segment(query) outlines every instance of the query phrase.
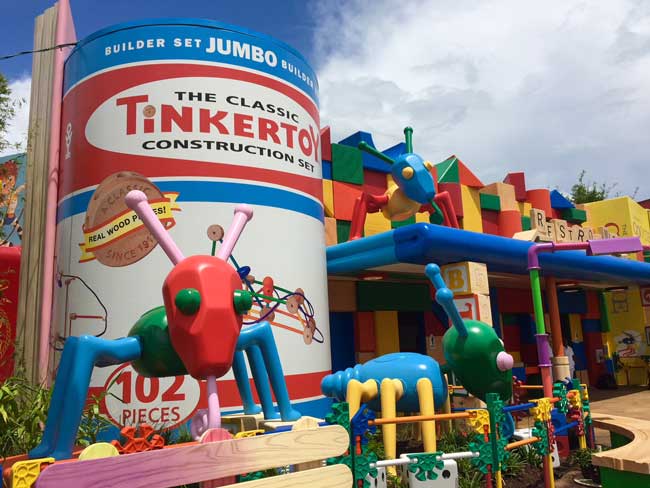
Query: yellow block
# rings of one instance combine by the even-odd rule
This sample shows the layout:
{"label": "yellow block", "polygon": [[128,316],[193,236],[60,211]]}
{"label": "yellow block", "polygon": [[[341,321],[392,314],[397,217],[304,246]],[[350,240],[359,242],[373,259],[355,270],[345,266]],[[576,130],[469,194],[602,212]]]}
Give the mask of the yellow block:
{"label": "yellow block", "polygon": [[479,192],[477,189],[470,188],[465,185],[461,185],[461,192],[463,211],[462,228],[465,230],[482,233],[483,232],[481,210]]}
{"label": "yellow block", "polygon": [[487,267],[484,263],[466,262],[461,262],[452,264],[441,266],[441,274],[446,283],[448,288],[455,294],[482,294],[489,295],[489,287]]}
{"label": "yellow block", "polygon": [[429,217],[429,213],[425,212],[417,212],[415,216],[416,220],[416,223],[430,223]]}
{"label": "yellow block", "polygon": [[366,219],[364,226],[364,233],[366,237],[384,232],[391,231],[391,224],[390,220],[386,219],[381,212],[373,213],[367,214]]}
{"label": "yellow block", "polygon": [[521,362],[521,355],[520,351],[508,351],[508,353],[512,356],[515,363]]}
{"label": "yellow block", "polygon": [[585,204],[585,208],[588,210],[589,218],[588,225],[597,229],[604,226],[609,231],[621,237],[625,237],[636,236],[640,237],[643,244],[650,245],[650,225],[647,210],[642,207],[629,197],[620,197],[617,198]]}
{"label": "yellow block", "polygon": [[399,341],[398,314],[396,311],[374,311],[376,347],[375,354],[379,356],[394,352],[399,352]]}
{"label": "yellow block", "polygon": [[323,199],[325,214],[326,217],[334,217],[334,208],[333,189],[333,185],[332,180],[323,179]]}
{"label": "yellow block", "polygon": [[580,316],[579,314],[569,314],[569,320],[571,335],[571,342],[583,342],[582,326]]}
{"label": "yellow block", "polygon": [[[529,216],[532,209],[532,205],[528,202],[517,202],[518,204],[519,210],[523,217],[524,216]],[[532,221],[531,224],[532,226]]]}
{"label": "yellow block", "polygon": [[608,316],[611,327],[610,335],[611,355],[615,352],[622,358],[646,355],[649,349],[646,343],[645,330],[645,316],[641,300],[641,295],[638,287],[632,285],[625,291],[605,292]]}

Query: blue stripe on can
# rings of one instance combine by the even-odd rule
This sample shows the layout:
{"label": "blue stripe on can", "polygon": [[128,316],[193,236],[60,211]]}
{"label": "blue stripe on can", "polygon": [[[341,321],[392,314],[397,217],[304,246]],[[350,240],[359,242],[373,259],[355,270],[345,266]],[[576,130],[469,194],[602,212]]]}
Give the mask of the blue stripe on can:
{"label": "blue stripe on can", "polygon": [[[125,64],[151,61],[174,60],[179,62],[198,61],[229,64],[259,71],[279,78],[295,86],[309,95],[318,106],[318,83],[315,73],[299,53],[285,44],[267,36],[217,22],[195,19],[164,19],[121,24],[104,29],[80,41],[66,61],[64,81],[64,93],[79,81],[96,72]],[[222,39],[224,49],[230,41],[229,53],[210,52],[217,39]],[[263,55],[252,56],[253,45],[267,52],[265,62]],[[192,39],[192,47],[184,47],[184,39]],[[234,41],[245,47],[235,53]],[[119,52],[113,54],[113,46],[117,46]],[[182,44],[177,47],[173,46],[176,40]]]}
{"label": "blue stripe on can", "polygon": [[[163,192],[179,192],[178,202],[200,202],[243,203],[285,209],[306,215],[322,222],[324,221],[324,209],[320,203],[306,196],[281,189],[250,184],[218,181],[160,181],[155,184]],[[69,217],[86,211],[94,190],[90,190],[71,197],[67,199],[59,205],[57,213],[57,223]]]}

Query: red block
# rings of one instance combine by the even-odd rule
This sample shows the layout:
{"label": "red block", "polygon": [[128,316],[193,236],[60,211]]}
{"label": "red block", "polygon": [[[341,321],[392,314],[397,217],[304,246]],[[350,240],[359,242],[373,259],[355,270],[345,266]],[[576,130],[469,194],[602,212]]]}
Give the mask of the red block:
{"label": "red block", "polygon": [[499,212],[490,210],[482,209],[481,212],[482,219],[483,233],[491,234],[495,235],[499,235],[499,229],[498,220]]}
{"label": "red block", "polygon": [[321,147],[321,159],[323,160],[332,161],[331,140],[331,133],[330,128],[331,127],[327,126],[321,129],[320,137]]}
{"label": "red block", "polygon": [[447,330],[444,324],[439,321],[436,315],[432,312],[424,312],[425,334],[427,336],[432,335],[436,336],[440,336],[444,335]]}
{"label": "red block", "polygon": [[14,373],[14,347],[16,336],[16,330],[21,252],[21,247],[0,247],[0,266],[2,270],[0,276],[6,281],[1,292],[0,309],[0,316],[5,319],[0,321],[0,384]]}
{"label": "red block", "polygon": [[334,211],[334,217],[338,220],[343,220],[350,221],[351,222],[356,198],[362,194],[361,186],[337,181],[332,181],[333,189]]}
{"label": "red block", "polygon": [[548,189],[537,189],[533,190],[529,190],[526,192],[527,198],[533,208],[538,209],[544,211],[547,217],[553,215],[550,199],[550,193]]}
{"label": "red block", "polygon": [[570,450],[569,441],[568,435],[556,435],[555,437],[557,445],[558,453],[560,458],[568,458],[570,454]]}
{"label": "red block", "polygon": [[498,232],[500,236],[511,238],[514,234],[522,231],[522,224],[521,215],[518,210],[503,210],[498,213]]}
{"label": "red block", "polygon": [[527,366],[538,366],[538,360],[537,349],[535,344],[522,344],[520,352],[523,363]]}
{"label": "red block", "polygon": [[450,195],[455,212],[457,217],[460,218],[464,217],[462,201],[461,187],[459,183],[438,183],[439,192],[447,191]]}
{"label": "red block", "polygon": [[503,324],[502,327],[502,338],[504,345],[505,350],[510,352],[515,351],[520,351],[521,342],[520,337],[520,329],[519,325],[507,325]]}
{"label": "red block", "polygon": [[588,290],[586,293],[587,309],[587,313],[583,315],[583,318],[588,319],[601,319],[600,302],[598,293],[594,291]]}
{"label": "red block", "polygon": [[355,342],[356,346],[355,348],[356,352],[374,352],[376,346],[375,335],[374,312],[355,312]]}
{"label": "red block", "polygon": [[601,332],[584,332],[583,337],[587,359],[587,368],[590,379],[595,382],[602,375],[606,373],[604,358],[598,364],[596,350],[603,349],[602,336]]}
{"label": "red block", "polygon": [[364,183],[362,187],[364,192],[368,193],[372,195],[383,195],[387,188],[387,175],[381,172],[369,170],[364,170]]}
{"label": "red block", "polygon": [[531,291],[526,289],[508,288],[499,288],[497,296],[499,312],[503,314],[526,313],[534,313]]}
{"label": "red block", "polygon": [[525,176],[524,172],[513,172],[507,174],[503,181],[505,183],[513,185],[515,189],[515,196],[516,200],[521,202],[526,201],[527,197],[526,192]]}

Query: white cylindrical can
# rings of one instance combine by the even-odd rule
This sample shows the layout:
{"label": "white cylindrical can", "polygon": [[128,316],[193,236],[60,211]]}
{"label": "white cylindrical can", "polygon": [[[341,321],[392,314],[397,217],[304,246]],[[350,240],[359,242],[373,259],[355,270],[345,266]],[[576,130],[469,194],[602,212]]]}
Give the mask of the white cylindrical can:
{"label": "white cylindrical can", "polygon": [[[121,24],[98,32],[79,42],[65,64],[56,258],[58,285],[56,290],[52,344],[59,347],[67,336],[94,335],[107,339],[123,338],[143,313],[162,304],[161,286],[172,265],[144,228],[135,229],[125,216],[124,194],[138,188],[158,202],[156,210],[185,256],[211,253],[213,243],[207,229],[213,224],[229,227],[236,203],[252,204],[255,213],[233,253],[233,265],[252,276],[251,284],[257,292],[272,280],[276,294],[301,289],[312,307],[315,324],[292,307],[277,309],[272,325],[291,400],[301,413],[322,417],[329,405],[320,392],[320,379],[330,371],[330,355],[322,197],[321,150],[316,76],[301,55],[283,43],[263,35],[219,23],[188,18]],[[95,368],[91,382],[91,394],[111,385],[111,391],[124,402],[108,396],[103,403],[108,415],[118,425],[141,423],[170,427],[181,424],[206,403],[205,386],[188,376],[154,379],[141,377],[128,365]],[[224,414],[242,409],[232,372],[221,379],[219,388]],[[264,303],[256,303],[247,322],[258,316]]]}

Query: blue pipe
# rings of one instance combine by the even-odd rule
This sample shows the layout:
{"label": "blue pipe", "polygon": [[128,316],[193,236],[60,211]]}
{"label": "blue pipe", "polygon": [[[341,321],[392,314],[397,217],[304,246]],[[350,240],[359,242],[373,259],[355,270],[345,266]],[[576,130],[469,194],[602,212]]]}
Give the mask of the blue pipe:
{"label": "blue pipe", "polygon": [[556,429],[555,430],[555,435],[557,435],[561,434],[570,429],[577,426],[578,425],[578,421],[574,421],[570,423],[568,423]]}
{"label": "blue pipe", "polygon": [[523,404],[507,406],[503,408],[503,412],[510,412],[528,410],[531,408],[535,407],[538,405],[535,403],[526,403],[524,404]]}
{"label": "blue pipe", "polygon": [[[491,272],[527,274],[527,252],[532,243],[488,234],[476,233],[432,224],[416,223],[373,236],[341,244],[327,248],[328,273],[332,274],[353,272],[369,268],[399,263],[424,264],[435,262],[441,265],[461,261],[485,262]],[[650,264],[608,256],[587,256],[584,251],[566,251],[539,255],[539,260],[544,273],[561,278],[594,281],[611,281],[650,284]]]}

